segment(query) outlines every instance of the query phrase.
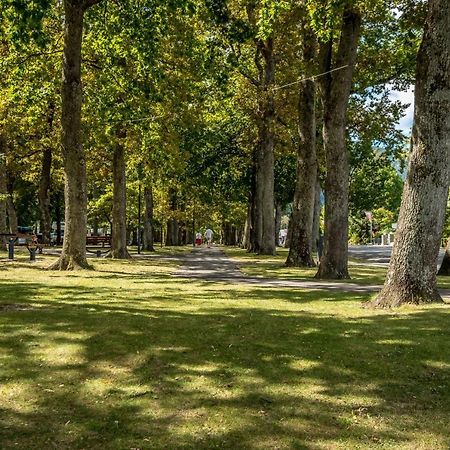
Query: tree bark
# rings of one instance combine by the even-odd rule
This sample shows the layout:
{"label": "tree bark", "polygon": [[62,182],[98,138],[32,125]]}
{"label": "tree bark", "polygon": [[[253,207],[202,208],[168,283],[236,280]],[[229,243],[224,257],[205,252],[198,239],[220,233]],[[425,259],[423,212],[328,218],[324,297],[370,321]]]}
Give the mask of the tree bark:
{"label": "tree bark", "polygon": [[43,153],[41,169],[41,174],[39,186],[39,205],[41,214],[40,227],[42,235],[42,242],[48,244],[50,241],[51,225],[50,202],[50,194],[51,172],[52,152],[51,148],[46,148]]}
{"label": "tree bark", "polygon": [[383,289],[372,303],[373,307],[396,307],[405,303],[416,304],[435,302],[442,302],[437,286],[436,277],[436,267],[448,196],[450,169],[450,69],[450,3],[446,0],[430,0],[423,38],[418,54],[416,72],[414,120],[408,174],[405,182],[397,229],[388,273]]}
{"label": "tree bark", "polygon": [[61,224],[62,220],[61,211],[61,203],[62,197],[61,192],[62,191],[58,190],[55,197],[55,209],[56,231],[56,245],[61,245],[62,241],[62,228]]}
{"label": "tree bark", "polygon": [[249,249],[250,244],[250,240],[251,218],[251,212],[252,208],[251,201],[249,201],[247,207],[247,212],[246,219],[243,232],[242,235],[242,240],[240,244],[241,248]]}
{"label": "tree bark", "polygon": [[14,202],[14,177],[6,164],[6,191],[7,189],[6,205],[8,218],[9,230],[10,233],[17,233],[18,229],[18,220],[16,208]]}
{"label": "tree bark", "polygon": [[258,122],[259,142],[258,149],[256,181],[257,223],[257,231],[256,235],[257,239],[256,251],[260,254],[267,255],[274,255],[276,251],[275,242],[274,191],[274,149],[275,135],[274,131],[275,119],[275,112],[273,88],[275,81],[275,60],[273,44],[273,38],[270,37],[263,41],[259,40],[257,45],[264,64],[263,74],[261,78],[261,82],[258,114],[259,118]]}
{"label": "tree bark", "polygon": [[153,194],[152,185],[150,184],[144,187],[144,198],[145,206],[143,226],[143,249],[147,251],[155,251],[154,246],[153,213]]}
{"label": "tree bark", "polygon": [[179,225],[177,220],[175,219],[169,219],[167,223],[166,244],[168,246],[175,246],[179,245]]}
{"label": "tree bark", "polygon": [[126,174],[125,151],[123,140],[125,137],[125,132],[119,128],[116,134],[116,142],[114,147],[113,160],[113,197],[112,220],[112,230],[111,249],[107,256],[116,259],[130,259],[131,257],[127,249],[126,203]]}
{"label": "tree bark", "polygon": [[5,157],[4,159],[5,151],[5,142],[4,138],[0,133],[0,233],[7,233],[7,205],[6,201],[7,191],[6,170]]}
{"label": "tree bark", "polygon": [[[325,279],[342,279],[349,278],[348,267],[348,221],[349,171],[349,158],[345,135],[348,103],[351,89],[361,25],[361,16],[358,11],[351,9],[345,9],[343,16],[343,20],[339,45],[336,57],[335,68],[343,68],[320,78],[324,110],[323,140],[326,159],[325,208],[324,253],[320,262],[316,278]],[[332,44],[330,42],[322,46],[322,72],[330,70],[332,62]]]}
{"label": "tree bark", "polygon": [[275,242],[278,247],[279,238],[279,234],[281,229],[282,209],[281,205],[277,202],[275,204],[275,225],[274,232]]}
{"label": "tree bark", "polygon": [[317,252],[318,248],[317,249],[317,245],[320,235],[320,214],[321,210],[320,205],[320,200],[321,188],[318,176],[316,182],[315,195],[314,206],[313,229],[313,235],[312,248],[313,252]]}
{"label": "tree bark", "polygon": [[450,239],[448,239],[445,252],[444,257],[438,272],[438,275],[449,276],[450,274]]}
{"label": "tree bark", "polygon": [[[51,225],[50,202],[51,167],[52,165],[52,149],[49,147],[44,150],[41,165],[41,173],[39,187],[39,204],[41,216],[40,219],[40,229],[42,236],[42,241],[46,244],[50,243]],[[53,128],[54,112],[55,107],[52,101],[49,105],[47,123],[48,127],[47,132],[49,136]]]}
{"label": "tree bark", "polygon": [[[317,174],[316,140],[315,97],[315,81],[311,79],[300,82],[298,109],[298,128],[300,141],[297,151],[297,173],[292,215],[289,253],[286,262],[286,266],[305,267],[315,266],[312,254],[314,208]],[[303,59],[305,67],[314,67],[314,62],[316,58],[316,38],[312,30],[305,28],[303,34],[304,38],[303,47]]]}
{"label": "tree bark", "polygon": [[81,73],[81,54],[84,7],[82,0],[64,0],[64,42],[61,99],[62,103],[62,114],[61,118],[62,130],[62,149],[65,180],[65,226],[63,248],[60,258],[48,268],[56,270],[69,270],[89,268],[86,257],[87,207],[86,180],[86,162],[81,140],[81,112],[82,96]]}

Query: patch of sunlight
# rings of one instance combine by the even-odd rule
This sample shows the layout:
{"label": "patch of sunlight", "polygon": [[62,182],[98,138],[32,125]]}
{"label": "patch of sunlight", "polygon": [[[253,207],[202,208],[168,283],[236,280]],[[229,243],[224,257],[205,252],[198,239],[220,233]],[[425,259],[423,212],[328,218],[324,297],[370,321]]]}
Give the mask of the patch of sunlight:
{"label": "patch of sunlight", "polygon": [[308,370],[320,367],[322,364],[321,362],[304,359],[297,359],[288,363],[289,367],[295,370],[301,371]]}
{"label": "patch of sunlight", "polygon": [[445,370],[450,370],[450,363],[442,361],[432,361],[428,360],[424,362],[424,364],[431,368]]}
{"label": "patch of sunlight", "polygon": [[379,340],[375,341],[376,344],[391,345],[413,345],[417,344],[417,342],[412,340],[406,339],[381,339],[383,340]]}
{"label": "patch of sunlight", "polygon": [[0,386],[0,408],[7,410],[11,410],[22,413],[30,413],[36,410],[37,406],[37,403],[35,399],[35,393],[31,386],[22,383],[14,382],[3,382]]}
{"label": "patch of sunlight", "polygon": [[35,346],[32,352],[35,358],[49,366],[60,366],[67,363],[74,364],[82,364],[86,361],[83,354],[84,348],[82,345],[73,343],[68,343],[61,345],[56,345],[54,344],[46,346]]}
{"label": "patch of sunlight", "polygon": [[209,374],[221,370],[221,366],[217,365],[207,364],[209,365],[200,365],[184,364],[180,364],[178,367],[182,370],[196,374]]}
{"label": "patch of sunlight", "polygon": [[311,328],[307,328],[300,331],[300,334],[305,334],[305,335],[317,333],[321,332],[322,331],[318,328],[314,327],[309,327]]}
{"label": "patch of sunlight", "polygon": [[107,396],[113,388],[117,387],[117,380],[112,378],[107,378],[97,377],[95,378],[89,378],[82,382],[80,386],[80,393],[85,395],[89,397],[93,395],[96,396]]}
{"label": "patch of sunlight", "polygon": [[192,350],[190,347],[178,346],[171,346],[169,347],[155,347],[152,349],[156,352],[171,352],[186,353]]}

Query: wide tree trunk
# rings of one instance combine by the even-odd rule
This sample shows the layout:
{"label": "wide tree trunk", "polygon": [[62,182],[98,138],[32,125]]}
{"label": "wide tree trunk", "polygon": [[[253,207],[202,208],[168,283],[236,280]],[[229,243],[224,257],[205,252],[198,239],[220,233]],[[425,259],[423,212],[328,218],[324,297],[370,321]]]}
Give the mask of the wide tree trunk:
{"label": "wide tree trunk", "polygon": [[[292,215],[289,253],[286,262],[286,266],[305,267],[315,266],[312,256],[313,226],[315,197],[317,173],[316,140],[315,97],[315,81],[311,79],[300,82],[299,90],[298,115],[299,145],[297,151],[297,173]],[[303,60],[306,67],[314,67],[314,62],[316,58],[316,38],[311,29],[305,29],[303,34],[304,38],[303,47]]]}
{"label": "wide tree trunk", "polygon": [[264,71],[261,82],[259,105],[259,127],[258,125],[259,136],[256,181],[257,241],[256,250],[259,254],[268,255],[274,255],[276,251],[275,242],[274,189],[274,150],[275,134],[274,130],[275,120],[275,112],[273,88],[275,81],[275,60],[273,44],[273,38],[270,37],[263,41],[261,39],[258,44],[260,54],[264,63]]}
{"label": "wide tree trunk", "polygon": [[153,194],[152,185],[150,184],[144,187],[144,198],[145,206],[143,226],[143,249],[147,251],[155,251],[154,246],[154,241],[153,218]]}
{"label": "wide tree trunk", "polygon": [[116,135],[117,141],[114,148],[113,161],[113,197],[112,220],[112,230],[111,249],[108,256],[117,259],[129,259],[131,257],[127,249],[127,237],[126,214],[126,174],[125,151],[123,140],[126,134],[120,129]]}
{"label": "wide tree trunk", "polygon": [[405,303],[418,304],[442,301],[436,285],[436,267],[448,196],[450,169],[450,29],[450,3],[446,0],[430,0],[423,38],[418,54],[416,71],[414,120],[408,173],[405,182],[396,234],[388,274],[383,288],[371,305],[377,307],[396,307]]}
{"label": "wide tree trunk", "polygon": [[443,260],[439,269],[438,274],[438,275],[449,276],[450,274],[450,237],[447,242],[446,249]]}
{"label": "wide tree trunk", "polygon": [[62,114],[61,118],[62,132],[62,150],[65,179],[65,224],[63,248],[59,259],[49,269],[63,270],[84,269],[89,268],[86,257],[87,207],[86,180],[86,162],[81,140],[81,112],[82,96],[81,73],[81,53],[84,9],[96,2],[88,0],[64,0],[64,43],[61,97],[62,101]]}
{"label": "wide tree trunk", "polygon": [[[348,267],[348,237],[349,155],[346,146],[346,134],[347,109],[352,83],[352,78],[356,59],[357,49],[361,26],[361,15],[357,10],[345,9],[343,16],[343,20],[339,45],[336,57],[335,68],[340,69],[320,78],[321,82],[324,111],[323,139],[326,158],[325,209],[324,252],[320,262],[316,278],[327,279],[342,279],[349,278]],[[322,52],[323,72],[332,69],[332,43],[323,44]]]}
{"label": "wide tree trunk", "polygon": [[179,245],[179,228],[180,228],[177,220],[175,219],[169,219],[167,223],[166,244],[168,246],[175,246]]}

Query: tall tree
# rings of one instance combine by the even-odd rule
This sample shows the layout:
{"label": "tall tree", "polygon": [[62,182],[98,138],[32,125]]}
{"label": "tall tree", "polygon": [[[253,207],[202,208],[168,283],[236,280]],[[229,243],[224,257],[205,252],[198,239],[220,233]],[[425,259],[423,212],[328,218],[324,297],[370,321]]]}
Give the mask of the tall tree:
{"label": "tall tree", "polygon": [[112,232],[111,249],[108,255],[112,258],[123,259],[127,259],[131,257],[127,249],[126,205],[126,174],[125,151],[124,139],[126,134],[119,124],[115,137],[116,139],[113,156],[113,197],[112,220]]}
{"label": "tall tree", "polygon": [[[315,109],[316,99],[316,88],[314,79],[310,78],[300,82],[298,106],[298,125],[300,141],[297,152],[297,175],[291,222],[289,253],[286,262],[286,266],[305,266],[309,267],[315,265],[312,255],[313,225],[317,174],[316,139],[316,113]],[[310,77],[315,66],[317,43],[316,37],[312,29],[304,22],[303,27],[303,65],[308,68],[307,72]]]}
{"label": "tall tree", "polygon": [[5,140],[2,134],[0,132],[0,233],[7,233],[7,210],[6,199],[7,191],[5,159],[4,150]]}
{"label": "tall tree", "polygon": [[144,203],[145,207],[144,211],[143,230],[143,249],[147,251],[154,251],[154,234],[153,211],[153,187],[150,181],[144,188]]}
{"label": "tall tree", "polygon": [[343,14],[339,45],[335,57],[333,53],[333,43],[331,39],[321,45],[321,58],[322,72],[328,72],[320,80],[324,112],[323,137],[326,160],[324,250],[316,277],[326,279],[336,279],[349,278],[348,267],[348,207],[349,185],[349,155],[346,145],[346,136],[347,110],[356,58],[357,49],[361,26],[361,15],[359,10],[351,5],[347,5]]}
{"label": "tall tree", "polygon": [[84,12],[90,7],[100,2],[102,0],[64,0],[64,41],[63,64],[61,95],[62,105],[62,135],[63,159],[65,178],[65,229],[62,253],[56,262],[50,266],[50,269],[68,270],[88,268],[86,256],[87,206],[86,183],[86,161],[81,139],[81,112],[82,96],[81,73],[81,56]]}
{"label": "tall tree", "polygon": [[371,304],[376,307],[396,307],[406,303],[416,304],[442,301],[436,285],[436,266],[448,195],[450,168],[450,94],[450,4],[445,0],[429,0],[428,13],[425,23],[423,40],[418,53],[416,73],[414,121],[408,174],[405,182],[395,242],[387,276],[383,289]]}
{"label": "tall tree", "polygon": [[[50,200],[51,169],[52,167],[52,149],[49,144],[43,151],[39,187],[39,203],[41,215],[41,227],[42,239],[44,243],[50,243],[51,225]],[[47,122],[49,134],[52,131],[54,118],[54,111],[55,107],[53,103],[50,103],[49,108]]]}

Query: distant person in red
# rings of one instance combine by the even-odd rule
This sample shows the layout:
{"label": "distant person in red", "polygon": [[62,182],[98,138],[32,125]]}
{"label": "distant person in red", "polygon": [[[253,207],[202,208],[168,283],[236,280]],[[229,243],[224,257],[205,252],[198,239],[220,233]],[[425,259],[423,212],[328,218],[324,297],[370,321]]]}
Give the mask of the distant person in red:
{"label": "distant person in red", "polygon": [[202,235],[199,231],[198,233],[197,231],[196,236],[195,242],[196,246],[201,246],[202,244]]}

